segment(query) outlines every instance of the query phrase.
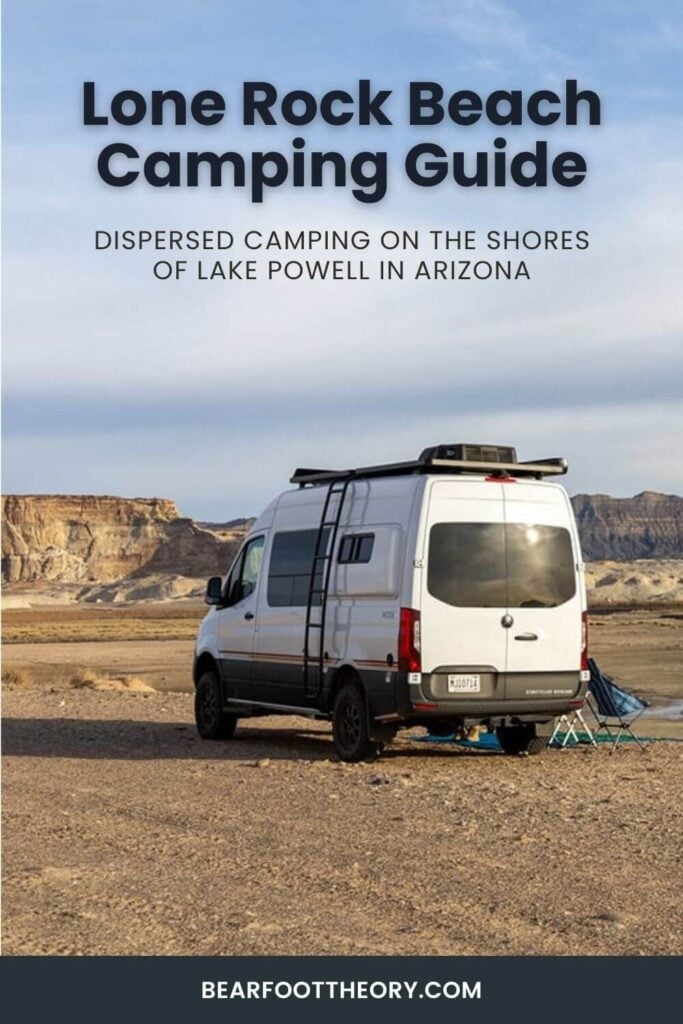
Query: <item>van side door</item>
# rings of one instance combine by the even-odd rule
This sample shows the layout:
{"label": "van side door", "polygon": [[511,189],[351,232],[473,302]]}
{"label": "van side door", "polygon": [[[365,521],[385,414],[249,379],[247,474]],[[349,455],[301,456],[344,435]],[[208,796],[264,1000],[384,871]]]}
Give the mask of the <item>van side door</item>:
{"label": "van side door", "polygon": [[260,588],[259,623],[255,650],[254,697],[265,702],[290,706],[305,706],[303,662],[304,627],[313,559],[318,530],[316,525],[302,529],[273,529],[268,560]]}
{"label": "van side door", "polygon": [[230,696],[245,696],[244,691],[253,674],[253,657],[255,637],[258,584],[265,543],[265,534],[248,539],[242,549],[226,581],[223,591],[223,600],[218,612],[218,649],[221,672],[227,683],[227,690]]}

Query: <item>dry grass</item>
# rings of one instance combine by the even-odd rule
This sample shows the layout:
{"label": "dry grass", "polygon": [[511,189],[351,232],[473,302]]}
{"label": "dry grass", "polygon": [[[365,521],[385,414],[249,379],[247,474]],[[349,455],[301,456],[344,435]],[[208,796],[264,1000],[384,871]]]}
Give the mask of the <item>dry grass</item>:
{"label": "dry grass", "polygon": [[11,690],[20,689],[28,689],[33,683],[33,679],[31,674],[28,670],[20,668],[11,668],[3,669],[1,679],[3,687]]}
{"label": "dry grass", "polygon": [[197,626],[206,609],[203,604],[186,606],[158,606],[120,609],[60,608],[13,609],[3,612],[2,643],[25,643],[121,641],[134,640],[189,640],[196,636]]}
{"label": "dry grass", "polygon": [[153,688],[136,676],[125,676],[118,678],[114,678],[98,674],[93,668],[83,668],[75,671],[70,677],[69,684],[70,689],[85,689],[101,691],[149,692],[153,692]]}
{"label": "dry grass", "polygon": [[89,667],[75,670],[71,676],[69,682],[70,687],[74,689],[83,689],[85,688],[94,689],[99,682],[105,679]]}
{"label": "dry grass", "polygon": [[[49,691],[54,692],[64,689],[126,692],[137,693],[153,693],[155,688],[137,676],[131,675],[112,676],[99,673],[95,669],[87,667],[83,668],[72,668],[68,676],[60,676],[51,673]],[[47,683],[42,683],[31,670],[19,667],[8,667],[2,671],[2,687],[8,690],[24,690],[47,687]]]}

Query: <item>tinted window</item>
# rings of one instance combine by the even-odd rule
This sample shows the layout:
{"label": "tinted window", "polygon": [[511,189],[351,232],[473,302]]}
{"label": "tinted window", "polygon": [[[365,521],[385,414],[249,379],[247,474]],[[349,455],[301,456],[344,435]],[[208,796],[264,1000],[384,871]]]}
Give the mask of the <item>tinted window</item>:
{"label": "tinted window", "polygon": [[224,593],[224,604],[227,608],[245,599],[256,589],[262,558],[265,538],[261,536],[253,539],[246,546],[240,556],[226,583]]}
{"label": "tinted window", "polygon": [[569,532],[564,528],[519,524],[507,524],[506,531],[508,606],[513,608],[530,607],[553,607],[568,601],[574,596],[576,587],[574,558]]}
{"label": "tinted window", "polygon": [[232,604],[236,603],[235,599],[238,593],[238,583],[244,556],[240,555],[239,559],[232,569],[226,581],[223,592],[223,605],[227,607]]}
{"label": "tinted window", "polygon": [[259,537],[248,544],[245,551],[240,580],[242,591],[242,595],[246,596],[255,590],[263,555],[264,541],[264,537]]}
{"label": "tinted window", "polygon": [[370,561],[374,543],[374,534],[355,534],[344,536],[340,546],[338,560],[341,563],[366,563]]}
{"label": "tinted window", "polygon": [[430,532],[428,568],[428,591],[437,599],[457,607],[554,607],[572,598],[575,592],[574,560],[569,532],[564,528],[521,524],[441,523],[433,526]]}
{"label": "tinted window", "polygon": [[[268,578],[267,600],[270,607],[295,606],[306,606],[308,598],[311,571],[318,532],[317,528],[309,530],[284,532],[276,534],[273,539]],[[322,587],[324,563],[320,562],[314,587]],[[323,551],[325,550],[329,534],[327,529],[323,536]],[[318,598],[314,603],[320,603]]]}

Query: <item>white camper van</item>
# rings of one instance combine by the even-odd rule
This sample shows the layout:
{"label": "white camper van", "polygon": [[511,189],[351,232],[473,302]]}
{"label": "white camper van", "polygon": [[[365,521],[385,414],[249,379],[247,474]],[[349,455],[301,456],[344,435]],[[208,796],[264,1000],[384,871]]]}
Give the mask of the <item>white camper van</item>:
{"label": "white camper van", "polygon": [[436,735],[465,735],[475,724],[495,732],[507,753],[535,752],[543,748],[548,724],[555,717],[583,705],[588,677],[586,607],[583,565],[573,513],[565,489],[548,479],[567,472],[564,459],[518,462],[514,448],[476,445],[441,445],[425,450],[416,461],[340,471],[298,469],[290,481],[297,486],[276,497],[253,525],[228,574],[208,581],[206,600],[211,607],[199,629],[194,664],[196,721],[200,735],[210,740],[231,738],[239,718],[268,714],[291,714],[331,719],[336,749],[341,760],[356,761],[376,756],[399,729],[421,725]]}

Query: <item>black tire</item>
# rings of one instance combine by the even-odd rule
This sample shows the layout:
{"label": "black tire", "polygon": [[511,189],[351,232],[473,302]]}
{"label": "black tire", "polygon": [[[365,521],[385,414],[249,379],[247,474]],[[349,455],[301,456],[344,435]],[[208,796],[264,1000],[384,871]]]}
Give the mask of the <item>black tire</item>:
{"label": "black tire", "polygon": [[527,754],[532,755],[541,753],[547,745],[547,736],[537,736],[535,726],[531,725],[501,726],[496,731],[497,737],[504,752],[509,755]]}
{"label": "black tire", "polygon": [[375,759],[381,751],[382,747],[370,738],[368,728],[368,714],[365,697],[361,687],[357,682],[348,681],[341,686],[335,698],[332,717],[334,745],[340,760],[352,763]]}
{"label": "black tire", "polygon": [[205,672],[198,681],[195,693],[195,720],[198,733],[203,739],[214,740],[223,740],[231,738],[234,734],[238,716],[224,712],[221,688],[219,680],[213,672]]}

